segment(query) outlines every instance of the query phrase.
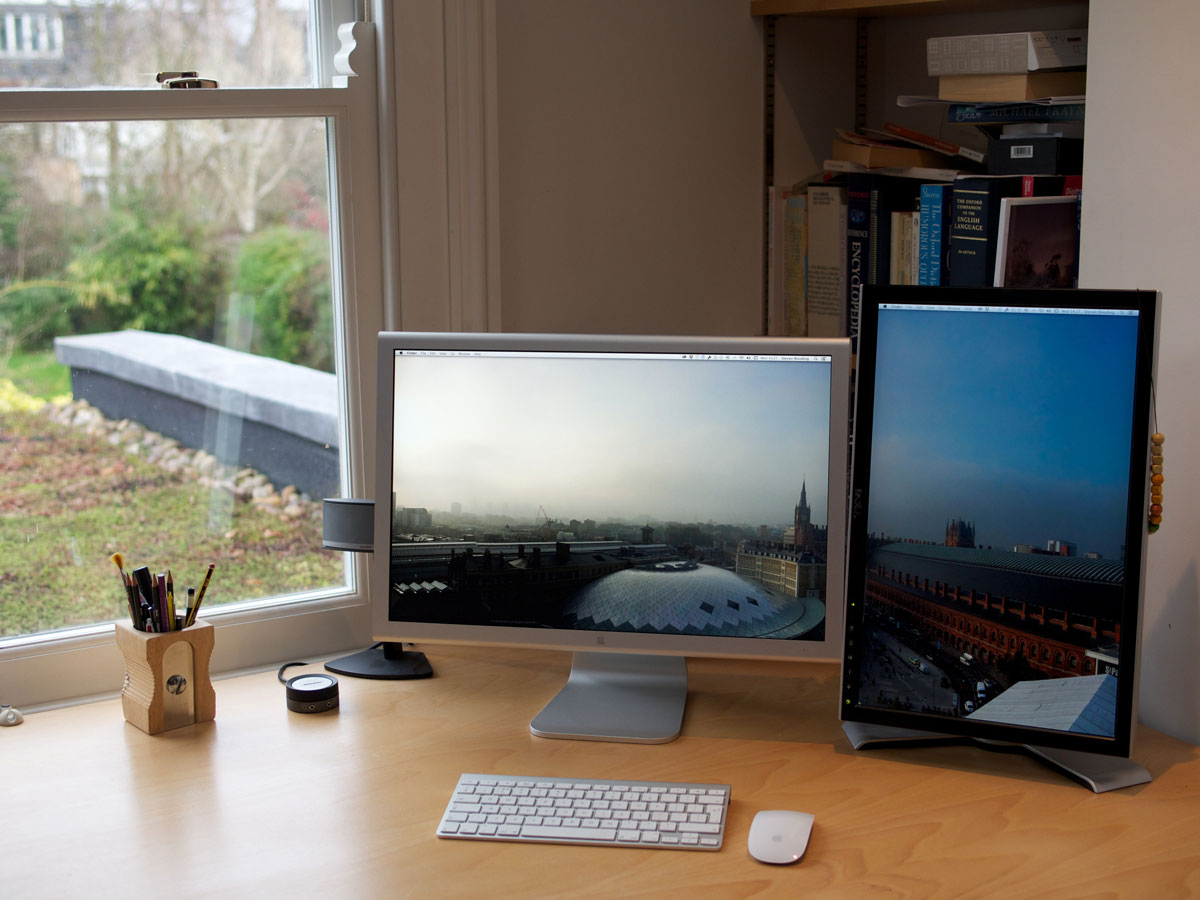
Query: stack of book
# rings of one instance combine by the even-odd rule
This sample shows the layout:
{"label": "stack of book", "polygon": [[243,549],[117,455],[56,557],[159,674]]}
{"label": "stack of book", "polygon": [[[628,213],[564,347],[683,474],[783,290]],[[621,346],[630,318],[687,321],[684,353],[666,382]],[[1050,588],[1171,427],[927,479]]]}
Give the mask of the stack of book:
{"label": "stack of book", "polygon": [[[981,167],[985,154],[890,123],[881,131],[837,131],[821,174],[771,193],[770,277],[768,287],[769,328],[772,334],[835,336],[854,332],[857,304],[850,302],[851,294],[858,298],[863,275],[869,280],[915,285],[920,258],[918,196],[922,183],[950,184],[964,169]],[[870,183],[875,192],[875,206],[868,235],[868,211],[849,204],[851,193]],[[847,242],[861,233],[864,247],[869,239],[871,252],[860,257],[846,255],[859,250],[858,244]]]}
{"label": "stack of book", "polygon": [[[951,103],[949,122],[1000,125],[1001,131],[990,136],[988,148],[988,171],[993,174],[1077,174],[1082,171],[1082,135],[1080,131],[1086,87],[1087,30],[1073,30],[951,36],[927,40],[927,72],[938,79],[938,99]],[[1004,127],[1071,123],[1078,127],[1051,131]]]}
{"label": "stack of book", "polygon": [[879,137],[839,133],[821,174],[782,189],[774,196],[768,305],[771,334],[856,337],[864,284],[1073,287],[1077,282],[1078,182],[1063,175],[998,175],[976,171],[980,160],[961,157],[942,156],[942,166],[903,165],[907,162],[939,162],[923,156],[899,156]]}
{"label": "stack of book", "polygon": [[822,174],[773,192],[768,305],[771,333],[856,338],[863,285],[880,283],[925,285],[1070,287],[1076,285],[1087,40],[1086,30],[955,36],[927,41],[927,72],[938,79],[938,102],[947,104],[947,124],[975,126],[987,139],[987,152],[889,123],[880,130],[837,131]]}

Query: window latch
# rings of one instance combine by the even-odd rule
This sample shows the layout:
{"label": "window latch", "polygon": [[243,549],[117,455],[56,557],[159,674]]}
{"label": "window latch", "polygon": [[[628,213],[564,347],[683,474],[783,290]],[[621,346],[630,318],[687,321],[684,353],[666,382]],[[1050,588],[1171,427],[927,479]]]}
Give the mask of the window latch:
{"label": "window latch", "polygon": [[157,73],[156,80],[165,89],[206,89],[219,87],[218,80],[200,77],[196,71],[169,71]]}

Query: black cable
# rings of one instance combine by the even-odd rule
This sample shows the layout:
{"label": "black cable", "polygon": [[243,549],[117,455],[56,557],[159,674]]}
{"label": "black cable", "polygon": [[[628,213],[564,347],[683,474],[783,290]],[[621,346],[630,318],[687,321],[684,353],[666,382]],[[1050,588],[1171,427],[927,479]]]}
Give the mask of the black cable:
{"label": "black cable", "polygon": [[286,684],[286,681],[283,676],[285,670],[290,667],[308,665],[308,662],[298,661],[294,661],[286,663],[280,667],[277,674],[278,680],[282,683]]}

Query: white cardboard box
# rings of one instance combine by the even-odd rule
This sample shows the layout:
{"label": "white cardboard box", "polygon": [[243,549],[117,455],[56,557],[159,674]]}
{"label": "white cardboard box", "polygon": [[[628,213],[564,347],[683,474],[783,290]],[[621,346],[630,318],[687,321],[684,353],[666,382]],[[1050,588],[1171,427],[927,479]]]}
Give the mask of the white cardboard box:
{"label": "white cardboard box", "polygon": [[1087,29],[935,37],[927,39],[927,63],[929,76],[976,74],[1013,74],[1048,69],[1081,67],[1086,66],[1087,48]]}

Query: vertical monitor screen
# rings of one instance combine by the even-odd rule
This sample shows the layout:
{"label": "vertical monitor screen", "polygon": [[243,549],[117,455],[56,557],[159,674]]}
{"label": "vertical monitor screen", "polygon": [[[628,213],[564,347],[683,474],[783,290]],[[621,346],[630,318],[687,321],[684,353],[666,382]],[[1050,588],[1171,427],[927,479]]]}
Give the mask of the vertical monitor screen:
{"label": "vertical monitor screen", "polygon": [[1143,539],[1147,528],[1150,365],[1155,295],[1135,292],[983,291],[877,288],[865,302],[856,417],[843,719],[1125,755],[1131,729]]}
{"label": "vertical monitor screen", "polygon": [[514,335],[381,335],[381,364],[387,371],[381,420],[388,514],[387,622],[375,624],[379,637],[608,649],[659,650],[836,658],[840,655],[846,479],[845,435],[848,417],[848,345],[843,341],[597,338]]}

